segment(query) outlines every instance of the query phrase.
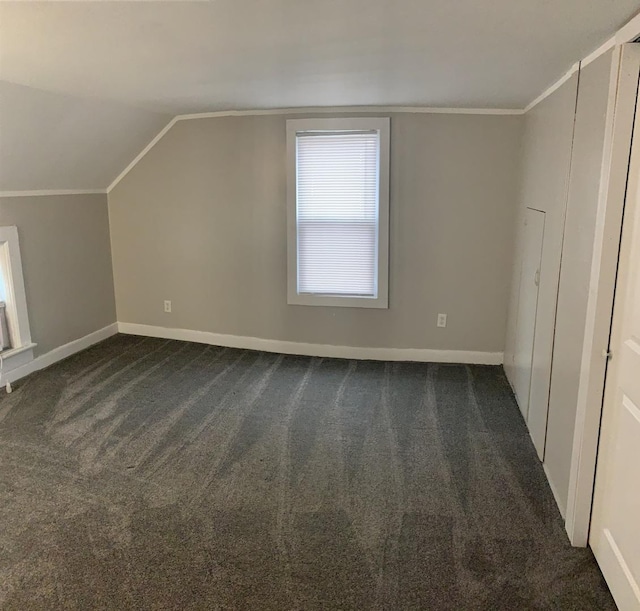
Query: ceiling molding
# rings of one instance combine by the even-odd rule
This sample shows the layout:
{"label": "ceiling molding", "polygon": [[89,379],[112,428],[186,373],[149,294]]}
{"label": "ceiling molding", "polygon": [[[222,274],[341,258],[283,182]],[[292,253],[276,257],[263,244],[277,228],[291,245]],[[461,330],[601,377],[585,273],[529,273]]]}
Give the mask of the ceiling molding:
{"label": "ceiling molding", "polygon": [[183,120],[238,116],[290,115],[315,114],[364,113],[388,113],[443,114],[488,115],[518,115],[523,114],[523,109],[475,108],[452,108],[400,106],[347,106],[343,107],[308,107],[244,110],[234,110],[178,115],[176,119]]}
{"label": "ceiling molding", "polygon": [[326,114],[355,113],[394,113],[437,114],[486,115],[522,115],[524,111],[519,109],[469,108],[439,108],[395,106],[350,106],[346,107],[314,107],[244,110],[232,110],[176,115],[147,145],[109,185],[105,192],[110,193],[119,183],[164,136],[178,121],[193,120],[228,117],[279,115]]}
{"label": "ceiling molding", "polygon": [[574,64],[571,69],[533,101],[525,107],[524,112],[525,114],[564,84],[574,73],[590,64],[612,48],[616,46],[632,42],[640,36],[640,12],[628,22],[614,35],[585,57],[580,61]]}
{"label": "ceiling molding", "polygon": [[580,67],[581,69],[585,67],[597,59],[602,55],[611,49],[616,45],[616,36],[613,36],[604,43],[590,54],[583,59],[580,63]]}
{"label": "ceiling molding", "polygon": [[8,191],[0,191],[0,198],[21,197],[54,196],[64,196],[106,194],[108,190],[104,189],[100,189],[98,190],[42,190]]}
{"label": "ceiling molding", "polygon": [[569,80],[572,76],[578,72],[580,68],[580,62],[577,62],[572,66],[570,70],[566,73],[557,81],[547,89],[528,105],[524,110],[524,115],[553,93]]}
{"label": "ceiling molding", "polygon": [[173,126],[181,117],[177,116],[172,119],[168,123],[142,150],[110,184],[106,189],[106,193],[110,193],[113,188],[135,167],[138,163]]}
{"label": "ceiling molding", "polygon": [[631,20],[616,33],[615,38],[616,44],[622,44],[634,41],[640,36],[640,12],[631,19]]}

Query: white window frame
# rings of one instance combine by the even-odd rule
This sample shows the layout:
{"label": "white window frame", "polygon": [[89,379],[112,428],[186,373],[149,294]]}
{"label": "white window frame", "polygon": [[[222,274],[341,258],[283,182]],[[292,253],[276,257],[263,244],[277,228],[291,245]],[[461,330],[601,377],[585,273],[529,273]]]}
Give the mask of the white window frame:
{"label": "white window frame", "polygon": [[[287,143],[287,254],[288,305],[329,306],[386,309],[388,305],[389,273],[389,177],[390,155],[390,118],[321,118],[319,119],[292,119],[286,121]],[[298,294],[297,201],[297,134],[306,131],[374,131],[379,132],[378,181],[378,226],[377,297],[315,294]]]}
{"label": "white window frame", "polygon": [[7,379],[11,379],[10,372],[32,361],[34,357],[33,350],[36,346],[32,341],[31,336],[21,258],[17,226],[0,226],[0,261],[4,274],[6,297],[6,310],[10,335],[12,342],[12,348],[0,352],[0,384],[4,384]]}

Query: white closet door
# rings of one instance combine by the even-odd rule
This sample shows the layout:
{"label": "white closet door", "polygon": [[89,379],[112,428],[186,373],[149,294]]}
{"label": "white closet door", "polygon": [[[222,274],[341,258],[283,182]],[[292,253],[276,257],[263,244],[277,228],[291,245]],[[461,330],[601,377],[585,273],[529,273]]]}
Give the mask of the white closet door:
{"label": "white closet door", "polygon": [[591,528],[590,543],[618,606],[621,611],[640,611],[640,134],[640,107],[637,111],[625,209],[611,341],[612,357],[607,375]]}
{"label": "white closet door", "polygon": [[538,302],[538,292],[540,281],[540,270],[544,235],[545,213],[528,207],[525,212],[524,226],[524,237],[521,270],[515,345],[517,349],[514,356],[514,374],[513,379],[514,389],[519,407],[526,421],[528,415],[536,319]]}

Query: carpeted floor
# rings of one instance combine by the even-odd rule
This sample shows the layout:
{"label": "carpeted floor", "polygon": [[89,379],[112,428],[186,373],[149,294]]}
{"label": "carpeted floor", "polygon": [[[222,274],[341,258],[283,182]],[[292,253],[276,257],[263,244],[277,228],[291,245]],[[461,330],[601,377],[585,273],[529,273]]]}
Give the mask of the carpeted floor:
{"label": "carpeted floor", "polygon": [[500,367],[369,362],[288,356],[129,336],[118,336],[20,382],[11,395],[0,395],[0,608],[21,610],[104,609],[410,610],[603,610],[615,608],[590,551],[570,548],[552,496]]}

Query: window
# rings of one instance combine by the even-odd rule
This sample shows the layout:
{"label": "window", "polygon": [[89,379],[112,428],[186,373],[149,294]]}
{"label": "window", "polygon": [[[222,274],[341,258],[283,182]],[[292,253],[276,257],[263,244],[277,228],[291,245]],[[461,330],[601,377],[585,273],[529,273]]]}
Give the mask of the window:
{"label": "window", "polygon": [[[6,347],[0,350],[0,385],[4,385],[6,381],[11,379],[11,371],[20,367],[33,360],[33,349],[35,345],[31,340],[29,323],[18,236],[17,227],[0,227],[0,301],[7,303],[4,309],[4,317],[6,321],[6,326],[3,331],[3,343]],[[9,341],[4,337],[4,331],[8,331]]]}
{"label": "window", "polygon": [[389,163],[389,119],[352,118],[346,119],[287,120],[288,188],[288,304],[388,308]]}

